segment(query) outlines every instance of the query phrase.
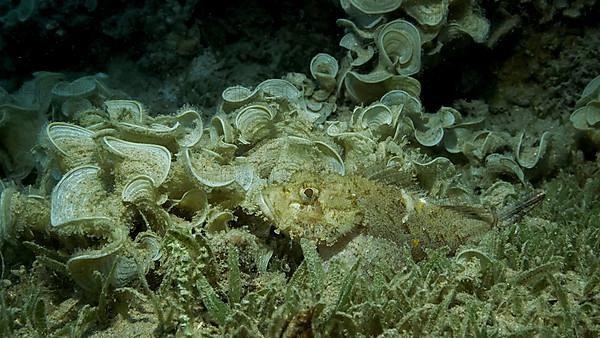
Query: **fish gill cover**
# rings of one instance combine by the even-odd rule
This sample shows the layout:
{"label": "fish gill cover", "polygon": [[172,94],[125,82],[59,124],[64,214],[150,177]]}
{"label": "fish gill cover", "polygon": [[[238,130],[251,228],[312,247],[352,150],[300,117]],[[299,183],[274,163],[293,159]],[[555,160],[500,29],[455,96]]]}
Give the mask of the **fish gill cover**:
{"label": "fish gill cover", "polygon": [[600,28],[596,23],[600,7],[595,1],[536,2],[463,0],[237,1],[221,4],[198,1],[147,1],[121,2],[21,0],[0,2],[0,47],[2,51],[0,89],[0,336],[242,336],[258,337],[417,336],[597,336],[600,330],[600,229],[599,172],[600,122]]}

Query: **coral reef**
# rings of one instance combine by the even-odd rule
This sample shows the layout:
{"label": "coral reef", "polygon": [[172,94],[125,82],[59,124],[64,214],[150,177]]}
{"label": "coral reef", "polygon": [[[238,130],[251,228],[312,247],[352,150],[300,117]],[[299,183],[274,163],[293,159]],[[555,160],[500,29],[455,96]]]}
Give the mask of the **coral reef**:
{"label": "coral reef", "polygon": [[[600,331],[599,265],[598,126],[600,110],[600,62],[595,56],[600,30],[587,24],[599,9],[595,2],[487,2],[472,0],[339,0],[311,9],[311,0],[298,13],[291,3],[278,3],[283,19],[273,18],[273,10],[253,4],[244,11],[230,7],[204,7],[196,1],[128,3],[118,10],[93,1],[73,1],[59,9],[43,1],[0,2],[3,14],[0,48],[13,48],[22,32],[35,31],[72,36],[78,26],[98,18],[100,42],[146,40],[143,51],[118,51],[104,73],[76,66],[61,72],[38,71],[20,85],[12,57],[0,67],[13,71],[0,88],[0,336],[96,336],[109,335],[298,337],[327,336],[596,336]],[[481,55],[494,55],[486,71],[460,72]],[[317,21],[310,31],[303,19],[295,26],[290,18],[307,17]],[[460,87],[430,100],[443,87]],[[90,61],[112,52],[110,43]],[[335,34],[316,30],[336,23]],[[546,33],[541,27],[549,22],[561,24]],[[316,19],[331,16],[343,17],[325,24]],[[473,90],[489,81],[484,92]]]}

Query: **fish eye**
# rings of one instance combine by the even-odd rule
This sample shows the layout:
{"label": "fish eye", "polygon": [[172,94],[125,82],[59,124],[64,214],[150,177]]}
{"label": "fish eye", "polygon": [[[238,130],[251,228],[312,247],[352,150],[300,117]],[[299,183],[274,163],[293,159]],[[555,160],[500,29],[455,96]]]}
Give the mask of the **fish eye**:
{"label": "fish eye", "polygon": [[307,187],[309,188],[301,188],[299,194],[302,201],[305,202],[309,203],[313,202],[318,198],[319,190],[315,188]]}

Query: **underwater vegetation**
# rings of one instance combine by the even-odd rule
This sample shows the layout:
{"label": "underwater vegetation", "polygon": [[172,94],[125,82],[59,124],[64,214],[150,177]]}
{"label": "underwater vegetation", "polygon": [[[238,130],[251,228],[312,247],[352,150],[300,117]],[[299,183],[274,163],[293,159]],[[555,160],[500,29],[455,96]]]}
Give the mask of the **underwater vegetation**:
{"label": "underwater vegetation", "polygon": [[[421,81],[424,72],[454,67],[443,60],[458,49],[485,48],[495,51],[529,17],[516,11],[522,7],[542,24],[592,15],[598,6],[593,2],[507,2],[495,12],[488,3],[471,0],[400,1],[339,0],[344,18],[338,19],[339,47],[335,53],[317,52],[307,63],[307,72],[290,72],[249,85],[228,83],[211,112],[193,103],[166,112],[127,95],[104,72],[84,76],[40,70],[17,88],[0,90],[0,260],[0,336],[131,336],[254,337],[541,336],[596,337],[600,330],[600,184],[599,175],[600,61],[582,61],[567,52],[548,52],[529,39],[500,67],[495,93],[473,99],[460,98],[438,107],[425,102],[428,81]],[[48,7],[42,0],[0,4],[9,11],[0,18],[6,29],[41,20],[35,13]],[[597,49],[598,29],[581,38],[547,38],[548,45],[572,44],[586,53]],[[202,79],[217,75],[222,66],[209,49],[209,62],[194,58],[192,69],[203,69]],[[562,92],[556,76],[577,76]],[[195,1],[171,10],[186,18]],[[539,74],[550,74],[551,91],[538,81]],[[93,13],[99,4],[86,0],[78,5]],[[563,70],[585,62],[585,69],[569,73]],[[532,92],[515,98],[514,91],[525,86]],[[529,49],[543,50],[534,61]],[[521,70],[525,58],[532,68]]]}

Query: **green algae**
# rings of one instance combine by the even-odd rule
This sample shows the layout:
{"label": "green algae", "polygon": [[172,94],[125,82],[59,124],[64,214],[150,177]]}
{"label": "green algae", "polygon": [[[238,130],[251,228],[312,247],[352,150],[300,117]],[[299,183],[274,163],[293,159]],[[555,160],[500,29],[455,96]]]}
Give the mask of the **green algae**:
{"label": "green algae", "polygon": [[[404,245],[361,234],[341,256],[329,260],[316,244],[305,238],[295,240],[270,228],[263,216],[233,207],[229,221],[217,229],[205,229],[200,226],[188,227],[183,213],[160,229],[162,256],[148,272],[136,259],[137,278],[127,286],[110,284],[116,271],[115,263],[106,275],[96,271],[93,276],[101,287],[94,293],[85,293],[71,280],[65,264],[69,256],[62,247],[64,239],[40,236],[40,230],[23,227],[16,241],[1,243],[9,263],[0,288],[0,334],[7,336],[98,336],[104,334],[135,334],[134,317],[143,317],[151,331],[160,336],[266,336],[270,337],[323,336],[594,336],[599,332],[600,301],[598,297],[600,236],[597,224],[600,214],[597,172],[598,160],[586,160],[579,154],[574,156],[572,167],[551,175],[545,175],[535,186],[546,191],[543,205],[521,219],[478,236],[479,241],[467,243],[460,240],[450,245],[420,247],[418,261],[414,256],[415,241]],[[530,173],[519,174],[519,181],[506,179],[516,195],[526,195],[530,190]],[[100,245],[96,238],[72,235],[66,248]],[[474,171],[485,172],[476,161],[469,163],[473,171],[464,168],[464,159],[453,158],[465,180],[479,178],[467,174]],[[434,217],[421,225],[443,229],[447,217]],[[227,188],[215,187],[208,191],[210,200],[219,202]],[[36,257],[17,259],[16,253],[25,248]],[[147,216],[133,218],[140,229],[148,224]],[[237,196],[224,202],[234,205],[240,201]],[[424,149],[435,153],[441,149]]]}

